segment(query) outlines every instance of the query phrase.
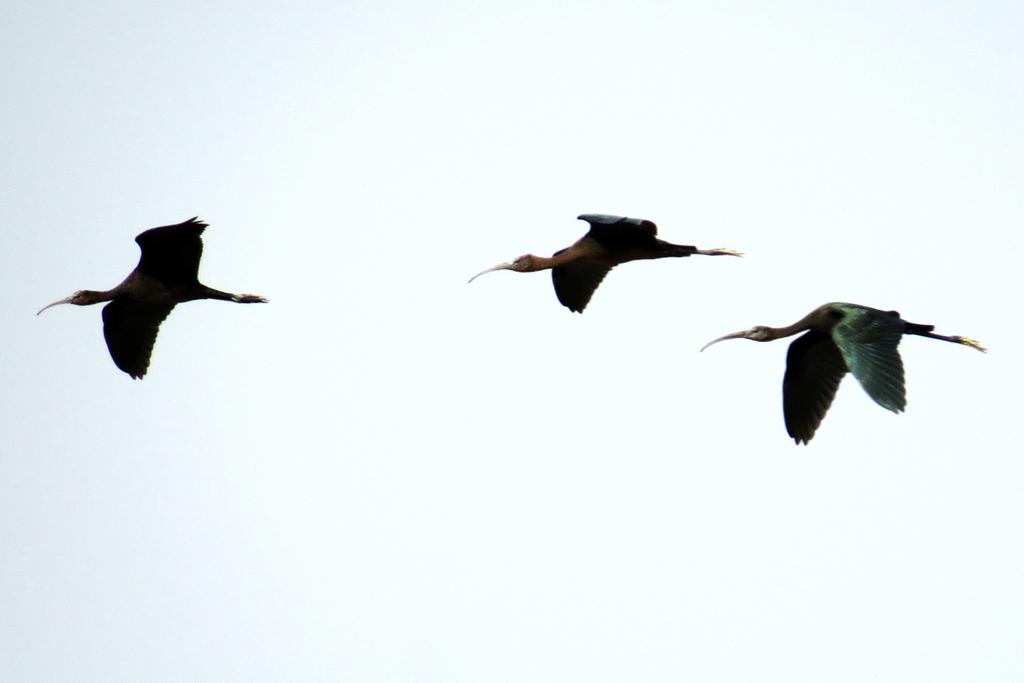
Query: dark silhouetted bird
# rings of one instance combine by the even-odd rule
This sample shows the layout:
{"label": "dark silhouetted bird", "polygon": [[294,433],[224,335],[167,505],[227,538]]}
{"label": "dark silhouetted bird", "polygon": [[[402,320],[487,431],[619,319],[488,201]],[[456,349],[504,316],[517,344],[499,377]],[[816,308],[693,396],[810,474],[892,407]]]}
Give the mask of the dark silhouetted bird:
{"label": "dark silhouetted bird", "polygon": [[739,252],[726,249],[701,250],[693,246],[672,244],[657,238],[657,227],[653,221],[601,214],[585,214],[577,217],[591,224],[588,233],[567,248],[555,252],[551,258],[528,254],[518,257],[514,261],[497,265],[473,276],[469,282],[486,273],[499,270],[512,270],[518,272],[528,272],[551,269],[557,299],[573,312],[582,312],[606,274],[615,266],[628,261],[690,256],[696,254],[714,256],[721,255],[742,256]]}
{"label": "dark silhouetted bird", "polygon": [[843,376],[849,371],[854,375],[871,398],[882,407],[897,413],[902,412],[906,405],[903,364],[897,348],[903,335],[915,335],[969,346],[982,351],[986,351],[977,341],[959,336],[946,336],[933,333],[934,326],[904,321],[896,311],[884,311],[856,304],[833,302],[819,307],[792,325],[781,328],[761,326],[723,336],[708,343],[701,350],[724,339],[743,338],[759,341],[769,341],[805,332],[789,346],[783,385],[783,410],[787,432],[798,444],[810,441],[830,406]]}
{"label": "dark silhouetted bird", "polygon": [[116,366],[134,378],[141,379],[147,371],[153,346],[161,323],[177,304],[198,299],[214,299],[243,303],[266,303],[265,297],[247,294],[234,294],[210,288],[198,282],[198,270],[203,247],[201,235],[208,224],[193,218],[180,224],[153,228],[140,233],[135,239],[141,249],[141,257],[137,266],[118,286],[106,291],[80,290],[70,296],[48,305],[37,313],[59,304],[91,305],[100,302],[109,301],[102,311],[106,344]]}

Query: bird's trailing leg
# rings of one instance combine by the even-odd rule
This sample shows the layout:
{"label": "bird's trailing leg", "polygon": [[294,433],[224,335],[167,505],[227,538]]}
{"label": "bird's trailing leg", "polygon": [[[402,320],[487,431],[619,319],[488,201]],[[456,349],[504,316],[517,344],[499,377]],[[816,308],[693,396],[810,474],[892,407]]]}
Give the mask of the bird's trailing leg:
{"label": "bird's trailing leg", "polygon": [[958,336],[950,336],[940,335],[930,332],[926,332],[924,333],[917,333],[921,336],[932,338],[968,346],[982,352],[987,352],[987,349],[981,345],[978,341],[966,337]]}
{"label": "bird's trailing leg", "polygon": [[205,298],[235,302],[236,303],[266,303],[269,301],[261,296],[249,294],[237,294],[221,291],[201,284],[202,290],[202,296],[197,298]]}
{"label": "bird's trailing leg", "polygon": [[738,251],[722,248],[718,248],[714,249],[710,249],[704,250],[698,249],[695,253],[703,255],[717,256],[718,255],[727,255],[739,257],[743,257],[743,253]]}
{"label": "bird's trailing leg", "polygon": [[949,336],[933,333],[934,325],[929,325],[909,322],[905,322],[905,334],[920,336],[965,345],[983,352],[988,352],[978,341],[966,337],[958,336]]}
{"label": "bird's trailing leg", "polygon": [[269,300],[261,296],[249,294],[239,294],[237,295],[233,295],[231,300],[237,303],[267,303]]}
{"label": "bird's trailing leg", "polygon": [[987,352],[986,348],[980,345],[980,343],[975,340],[969,338],[963,337],[957,337],[958,342],[976,349],[982,352]]}

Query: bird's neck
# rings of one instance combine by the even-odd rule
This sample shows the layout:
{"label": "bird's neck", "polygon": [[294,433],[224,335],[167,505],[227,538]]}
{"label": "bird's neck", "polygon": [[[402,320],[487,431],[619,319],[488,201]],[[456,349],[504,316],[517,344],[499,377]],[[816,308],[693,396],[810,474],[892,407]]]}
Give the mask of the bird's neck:
{"label": "bird's neck", "polygon": [[561,252],[550,257],[532,255],[528,265],[524,272],[533,272],[555,268],[579,259],[579,254],[571,253],[568,249]]}
{"label": "bird's neck", "polygon": [[117,295],[117,288],[109,290],[82,290],[77,293],[76,300],[72,302],[78,305],[92,305],[98,303],[112,300]]}
{"label": "bird's neck", "polygon": [[825,334],[829,334],[832,330],[822,328],[818,322],[817,311],[809,314],[803,318],[790,325],[777,328],[771,327],[767,327],[768,333],[764,341],[769,341],[788,337],[810,329],[814,329]]}
{"label": "bird's neck", "polygon": [[772,340],[788,337],[808,329],[806,325],[800,324],[803,322],[801,321],[791,325],[779,328],[768,328],[769,332],[769,339]]}
{"label": "bird's neck", "polygon": [[529,266],[529,272],[532,272],[554,268],[561,263],[554,257],[549,257],[537,256],[535,255],[531,260]]}

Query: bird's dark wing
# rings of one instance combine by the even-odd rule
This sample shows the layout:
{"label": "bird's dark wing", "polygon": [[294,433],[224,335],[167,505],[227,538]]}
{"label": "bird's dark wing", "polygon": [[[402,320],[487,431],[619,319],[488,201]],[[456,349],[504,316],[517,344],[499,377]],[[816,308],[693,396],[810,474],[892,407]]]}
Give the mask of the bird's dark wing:
{"label": "bird's dark wing", "polygon": [[[557,298],[565,306],[574,312],[582,312],[587,305],[596,289],[613,266],[600,262],[582,260],[552,268],[552,278]],[[556,255],[565,250],[560,250]]]}
{"label": "bird's dark wing", "polygon": [[115,365],[135,379],[141,379],[147,371],[153,346],[161,323],[169,314],[174,306],[143,303],[131,300],[114,300],[106,305],[102,311],[106,344]]}
{"label": "bird's dark wing", "polygon": [[143,273],[160,281],[169,286],[195,284],[198,280],[198,270],[203,248],[201,234],[208,224],[193,218],[180,224],[153,228],[143,232],[135,238],[142,252],[137,269]]}
{"label": "bird's dark wing", "polygon": [[842,354],[846,364],[868,394],[876,403],[893,412],[901,412],[906,406],[903,364],[897,348],[904,330],[904,323],[896,314],[864,308],[849,308],[843,311],[843,317],[833,328],[832,337]]}
{"label": "bird's dark wing", "polygon": [[787,432],[799,444],[809,442],[831,405],[840,382],[848,370],[840,351],[829,335],[812,330],[792,341],[787,354],[787,366],[783,383],[783,400],[784,416]]}
{"label": "bird's dark wing", "polygon": [[605,215],[601,214],[584,214],[577,218],[587,221],[590,225],[589,236],[602,247],[610,251],[621,251],[636,247],[648,246],[656,241],[657,228],[654,222],[648,220]]}

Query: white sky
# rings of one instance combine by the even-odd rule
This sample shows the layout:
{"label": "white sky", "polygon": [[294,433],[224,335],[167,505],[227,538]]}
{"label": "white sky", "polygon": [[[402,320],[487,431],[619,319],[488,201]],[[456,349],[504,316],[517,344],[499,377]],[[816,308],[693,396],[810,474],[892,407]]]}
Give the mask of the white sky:
{"label": "white sky", "polygon": [[[8,342],[0,360],[0,680],[676,681],[1024,681],[1024,467],[1019,448],[1024,154],[1024,9],[1012,2],[562,3],[9,2],[0,7],[2,311]],[[781,423],[781,382],[787,343],[731,342],[697,353],[708,339],[757,324],[783,325],[834,299],[899,310],[910,320],[982,340],[990,354],[925,339],[904,340],[909,410],[899,417],[877,407],[849,377],[812,444],[796,448]],[[99,307],[36,309],[79,288],[111,288],[137,263],[136,233],[197,215],[210,222],[201,276],[209,286],[269,296],[267,307],[200,302],[180,306],[163,326],[146,380],[135,383],[113,366],[103,345]],[[744,250],[746,259],[696,258],[623,265],[611,273],[581,317],[557,304],[548,273],[469,275],[527,251],[547,255],[583,234],[585,211],[652,218],[668,241]]]}

